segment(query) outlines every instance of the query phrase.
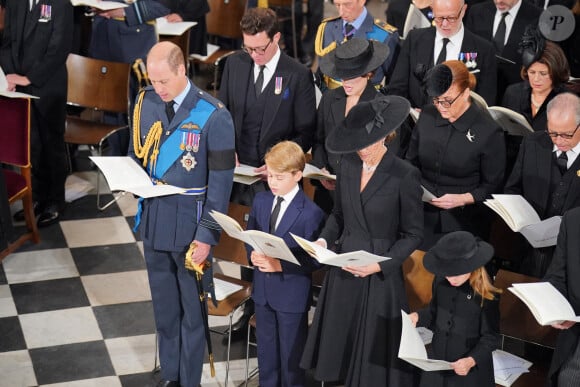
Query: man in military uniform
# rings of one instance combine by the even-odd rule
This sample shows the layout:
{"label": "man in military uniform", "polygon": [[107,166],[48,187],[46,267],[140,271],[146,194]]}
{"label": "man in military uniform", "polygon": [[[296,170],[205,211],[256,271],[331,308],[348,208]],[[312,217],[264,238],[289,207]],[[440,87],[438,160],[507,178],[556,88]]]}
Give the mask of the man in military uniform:
{"label": "man in military uniform", "polygon": [[[154,182],[174,185],[186,189],[184,194],[163,196],[141,200],[136,222],[140,224],[157,328],[162,379],[159,386],[172,387],[197,387],[200,383],[205,343],[203,314],[196,288],[196,277],[184,267],[185,254],[190,246],[194,248],[191,260],[195,265],[204,265],[206,260],[211,261],[211,247],[219,242],[220,229],[209,213],[213,210],[225,213],[228,207],[235,163],[233,122],[229,113],[220,102],[199,89],[188,80],[183,55],[178,46],[169,42],[160,42],[152,48],[147,58],[147,69],[152,85],[145,88],[138,96],[133,117],[130,154],[148,173]],[[212,274],[210,268],[204,272],[204,282],[211,283]]]}
{"label": "man in military uniform", "polygon": [[[339,16],[323,20],[318,29],[315,44],[315,52],[320,58],[336,48],[337,45],[353,37],[376,40],[386,44],[389,48],[389,55],[381,67],[378,68],[373,77],[372,82],[376,85],[380,84],[385,77],[385,83],[388,83],[396,61],[399,49],[399,35],[396,28],[379,19],[374,19],[365,6],[366,0],[334,0],[334,4],[339,12]],[[337,88],[340,84],[340,80],[335,80],[324,75],[324,82],[328,88]]]}

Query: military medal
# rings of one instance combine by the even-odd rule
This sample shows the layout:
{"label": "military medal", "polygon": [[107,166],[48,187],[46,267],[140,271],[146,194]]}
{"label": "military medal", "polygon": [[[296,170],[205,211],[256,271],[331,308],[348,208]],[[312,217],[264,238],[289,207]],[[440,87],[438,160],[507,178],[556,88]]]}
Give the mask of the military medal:
{"label": "military medal", "polygon": [[471,68],[472,66],[471,55],[472,54],[468,52],[468,53],[465,54],[466,60],[465,64],[467,68]]}
{"label": "military medal", "polygon": [[478,67],[477,66],[477,61],[476,63],[477,54],[476,52],[472,52],[470,56],[471,56],[471,64],[472,68]]}
{"label": "military medal", "polygon": [[190,171],[195,167],[197,163],[193,155],[189,152],[182,157],[181,162],[182,166],[189,172]]}
{"label": "military medal", "polygon": [[189,152],[198,152],[201,134],[201,131],[198,125],[190,122],[182,124],[180,128],[181,132],[181,137],[180,150],[186,150]]}
{"label": "military medal", "polygon": [[281,94],[282,90],[282,82],[283,78],[281,77],[275,77],[275,94],[277,95]]}
{"label": "military medal", "polygon": [[47,22],[51,20],[51,5],[43,4],[41,4],[41,12],[40,19],[37,21],[42,22]]}

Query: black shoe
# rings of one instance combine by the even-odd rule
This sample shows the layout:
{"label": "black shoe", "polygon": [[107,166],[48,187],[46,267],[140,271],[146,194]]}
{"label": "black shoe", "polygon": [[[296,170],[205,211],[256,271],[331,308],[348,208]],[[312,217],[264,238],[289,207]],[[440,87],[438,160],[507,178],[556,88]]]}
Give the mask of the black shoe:
{"label": "black shoe", "polygon": [[59,221],[61,214],[57,205],[51,205],[43,210],[38,219],[37,223],[38,227],[46,227],[51,225]]}
{"label": "black shoe", "polygon": [[179,382],[176,381],[160,380],[158,384],[157,383],[157,387],[180,387],[180,386]]}
{"label": "black shoe", "polygon": [[[16,221],[20,222],[25,221],[24,211],[23,209],[18,211],[13,215],[14,222],[15,221]],[[39,203],[37,202],[33,202],[33,209],[34,215],[35,217],[39,215],[42,211],[42,209]]]}

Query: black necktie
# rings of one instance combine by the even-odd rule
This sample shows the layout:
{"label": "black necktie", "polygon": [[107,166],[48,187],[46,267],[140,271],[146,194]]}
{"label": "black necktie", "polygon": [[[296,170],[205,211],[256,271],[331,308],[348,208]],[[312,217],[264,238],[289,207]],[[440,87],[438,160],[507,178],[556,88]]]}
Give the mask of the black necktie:
{"label": "black necktie", "polygon": [[505,42],[506,26],[505,19],[508,14],[509,16],[509,12],[506,12],[502,13],[500,21],[493,39],[496,50],[497,53],[501,53],[503,50]]}
{"label": "black necktie", "polygon": [[261,94],[263,86],[264,80],[264,71],[265,65],[262,65],[258,67],[260,67],[258,76],[256,80],[255,85],[256,96],[258,96]]}
{"label": "black necktie", "polygon": [[168,102],[167,101],[165,108],[166,114],[170,123],[175,115],[175,111],[173,105],[174,107],[175,102],[172,100]]}
{"label": "black necktie", "polygon": [[447,54],[446,51],[446,47],[450,40],[447,38],[443,38],[443,45],[439,55],[436,62],[436,65],[441,63],[445,61],[446,59]]}
{"label": "black necktie", "polygon": [[354,27],[352,24],[348,23],[346,23],[345,26],[345,36],[347,40],[349,40],[353,37],[354,33],[353,34]]}
{"label": "black necktie", "polygon": [[567,166],[568,158],[566,152],[564,152],[562,151],[556,160],[557,161],[557,165],[562,175],[564,175],[568,168]]}
{"label": "black necktie", "polygon": [[279,196],[276,199],[277,201],[271,214],[270,221],[270,225],[269,223],[270,228],[269,230],[272,234],[274,233],[276,229],[276,225],[280,210],[281,206],[281,202],[284,200],[283,197]]}

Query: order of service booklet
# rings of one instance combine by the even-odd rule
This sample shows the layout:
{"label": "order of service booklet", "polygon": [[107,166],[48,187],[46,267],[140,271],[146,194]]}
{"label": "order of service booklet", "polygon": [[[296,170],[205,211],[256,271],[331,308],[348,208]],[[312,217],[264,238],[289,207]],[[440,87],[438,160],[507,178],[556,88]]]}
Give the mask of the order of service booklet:
{"label": "order of service booklet", "polygon": [[424,343],[419,333],[413,324],[409,316],[405,311],[401,310],[402,320],[402,331],[398,357],[419,368],[425,371],[431,371],[452,370],[451,363],[447,361],[429,359],[427,353]]}
{"label": "order of service booklet", "polygon": [[250,185],[256,182],[261,180],[260,174],[254,171],[256,167],[244,164],[239,164],[241,165],[236,166],[234,172],[234,182],[246,185]]}
{"label": "order of service booklet", "polygon": [[249,245],[255,250],[268,256],[280,259],[299,265],[300,264],[282,238],[259,230],[244,230],[236,220],[222,213],[215,211],[211,211],[210,214],[228,235],[233,238],[240,240]]}
{"label": "order of service booklet", "polygon": [[571,321],[580,322],[580,316],[577,316],[573,308],[566,298],[549,282],[539,282],[535,283],[515,283],[508,289],[524,302],[540,325],[545,326],[564,321]]}
{"label": "order of service booklet", "polygon": [[121,2],[110,1],[92,0],[71,0],[71,4],[74,6],[86,6],[104,11],[127,7],[129,5]]}
{"label": "order of service booklet", "polygon": [[135,160],[128,156],[90,156],[89,158],[94,162],[104,175],[111,191],[125,191],[130,192],[143,198],[155,197],[182,193],[186,190],[182,188],[165,184],[155,185],[145,171]]}
{"label": "order of service booklet", "polygon": [[331,174],[322,170],[311,164],[306,164],[303,172],[303,176],[311,179],[322,180],[336,180],[336,176],[335,174]]}
{"label": "order of service booklet", "polygon": [[520,195],[505,195],[492,195],[493,199],[484,200],[484,203],[499,215],[514,232],[520,232],[534,248],[550,246],[556,245],[558,235],[561,221],[561,216],[555,216],[542,221],[532,206]]}
{"label": "order of service booklet", "polygon": [[311,256],[323,264],[340,267],[349,266],[357,267],[358,266],[365,266],[374,263],[376,263],[391,259],[392,258],[377,255],[361,250],[346,253],[338,254],[319,245],[291,233],[291,235],[304,250]]}

